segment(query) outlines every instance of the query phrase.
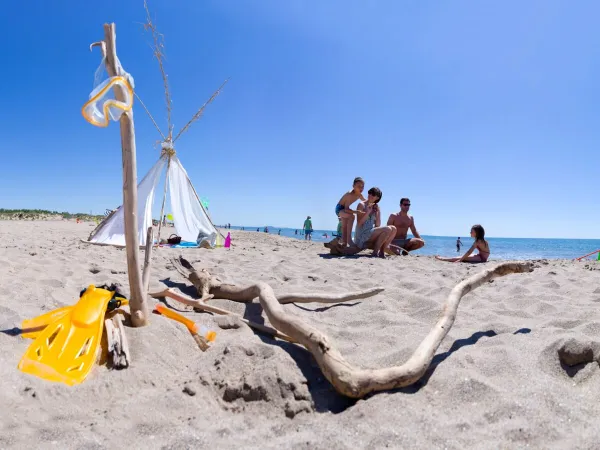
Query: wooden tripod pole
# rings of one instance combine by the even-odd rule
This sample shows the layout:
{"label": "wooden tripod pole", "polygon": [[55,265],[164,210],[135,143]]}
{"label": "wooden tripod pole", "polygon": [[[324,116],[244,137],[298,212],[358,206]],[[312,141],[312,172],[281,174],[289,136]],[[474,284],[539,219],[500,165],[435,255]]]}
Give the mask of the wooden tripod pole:
{"label": "wooden tripod pole", "polygon": [[163,198],[161,208],[159,224],[157,242],[160,246],[160,239],[163,222],[166,222],[166,219],[162,216],[164,216],[164,209],[166,200],[167,190],[169,179],[169,173],[171,161],[171,156],[168,156],[168,160],[166,173],[165,182],[163,193]]}
{"label": "wooden tripod pole", "polygon": [[[130,297],[129,304],[131,312],[131,319],[133,326],[137,327],[147,325],[149,315],[146,294],[143,288],[142,276],[140,268],[139,243],[137,212],[137,176],[135,135],[133,115],[133,111],[131,110],[122,114],[120,121],[123,173],[123,204],[126,248],[129,284],[130,284]],[[110,77],[119,76],[118,63],[116,48],[116,38],[115,23],[110,24],[104,24],[106,51],[106,68]],[[115,96],[120,102],[125,100],[124,92],[120,86],[115,86]]]}

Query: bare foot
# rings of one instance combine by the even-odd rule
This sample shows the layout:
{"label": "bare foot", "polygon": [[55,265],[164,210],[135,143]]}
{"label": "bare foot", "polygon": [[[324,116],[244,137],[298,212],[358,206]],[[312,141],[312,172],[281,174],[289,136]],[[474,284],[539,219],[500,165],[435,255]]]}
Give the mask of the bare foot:
{"label": "bare foot", "polygon": [[384,258],[385,260],[386,255],[385,257],[385,253],[384,251],[380,251],[379,253],[379,257],[382,258]]}
{"label": "bare foot", "polygon": [[379,256],[379,252],[375,250],[375,252],[374,250],[371,254],[372,257],[376,257]]}

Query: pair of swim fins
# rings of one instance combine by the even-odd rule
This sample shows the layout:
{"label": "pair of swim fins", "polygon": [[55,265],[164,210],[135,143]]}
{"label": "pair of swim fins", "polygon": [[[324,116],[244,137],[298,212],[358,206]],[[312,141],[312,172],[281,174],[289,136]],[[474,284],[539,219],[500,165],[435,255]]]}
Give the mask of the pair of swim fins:
{"label": "pair of swim fins", "polygon": [[81,293],[79,301],[75,305],[60,308],[32,319],[23,321],[21,328],[23,337],[35,339],[19,362],[18,368],[22,371],[49,381],[61,382],[70,386],[83,382],[92,369],[95,362],[104,326],[105,313],[128,303],[124,297],[118,296],[116,291],[97,287],[91,285]]}

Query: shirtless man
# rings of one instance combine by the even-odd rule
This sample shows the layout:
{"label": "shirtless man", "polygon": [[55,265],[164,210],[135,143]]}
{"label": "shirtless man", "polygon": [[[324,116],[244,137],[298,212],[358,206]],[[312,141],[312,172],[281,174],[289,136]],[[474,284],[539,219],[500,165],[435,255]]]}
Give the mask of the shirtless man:
{"label": "shirtless man", "polygon": [[[402,248],[408,251],[413,251],[421,248],[425,245],[425,241],[421,237],[417,231],[414,222],[414,218],[408,214],[410,207],[410,201],[407,197],[400,200],[400,213],[395,213],[390,215],[387,222],[388,226],[392,225],[396,227],[396,235],[392,243],[394,245]],[[412,238],[407,238],[407,234],[409,227],[414,237]]]}

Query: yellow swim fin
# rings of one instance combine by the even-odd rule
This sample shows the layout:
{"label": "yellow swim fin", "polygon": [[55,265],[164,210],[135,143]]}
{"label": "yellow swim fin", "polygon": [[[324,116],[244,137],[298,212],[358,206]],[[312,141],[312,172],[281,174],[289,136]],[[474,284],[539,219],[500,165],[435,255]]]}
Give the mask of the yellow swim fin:
{"label": "yellow swim fin", "polygon": [[29,347],[17,367],[22,371],[49,381],[61,382],[71,386],[82,382],[90,372],[96,360],[99,345],[104,326],[104,318],[109,302],[115,296],[115,292],[90,285],[80,298],[77,304],[67,311],[58,314],[59,309],[32,320],[40,320],[44,316],[56,314],[59,318],[45,327]]}
{"label": "yellow swim fin", "polygon": [[[43,330],[50,324],[58,320],[71,311],[75,306],[65,306],[41,315],[32,319],[24,320],[21,325],[21,331],[20,335],[24,338],[36,339]],[[120,302],[116,307],[124,306],[129,304],[128,299],[121,297],[116,297],[114,298]]]}
{"label": "yellow swim fin", "polygon": [[72,310],[74,306],[66,306],[46,313],[32,319],[24,320],[21,325],[21,336],[25,338],[35,339],[48,325],[62,318]]}

